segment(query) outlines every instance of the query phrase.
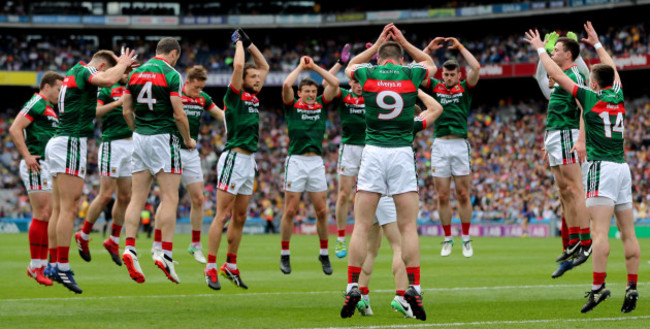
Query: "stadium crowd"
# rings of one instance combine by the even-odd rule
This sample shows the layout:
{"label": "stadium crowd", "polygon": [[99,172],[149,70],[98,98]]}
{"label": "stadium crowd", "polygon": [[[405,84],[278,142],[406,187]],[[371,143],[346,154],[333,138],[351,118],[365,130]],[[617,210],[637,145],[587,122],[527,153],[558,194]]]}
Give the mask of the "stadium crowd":
{"label": "stadium crowd", "polygon": [[[54,70],[63,72],[79,61],[87,60],[98,48],[99,38],[75,35],[65,37],[59,36],[41,36],[12,34],[0,36],[0,70],[18,71],[22,70],[37,71]],[[290,72],[302,55],[309,55],[317,62],[329,67],[336,61],[342,42],[331,38],[310,38],[297,41],[268,37],[258,43],[273,71]],[[537,62],[537,54],[522,42],[520,33],[504,36],[490,36],[475,40],[461,40],[482,65]],[[181,70],[197,65],[202,65],[212,72],[229,71],[233,60],[234,50],[225,43],[216,44],[200,39],[181,39],[184,51],[177,65]],[[601,43],[616,56],[623,56],[649,53],[647,23],[638,23],[616,28],[612,27],[602,35]],[[141,58],[152,58],[155,54],[154,44],[141,38],[134,41],[129,40],[127,45],[135,47]],[[458,54],[443,48],[435,52],[434,56],[439,64]],[[358,53],[364,49],[367,40],[352,40],[353,52]],[[584,58],[598,58],[592,48],[583,46],[581,52]],[[423,49],[430,40],[422,38],[422,35],[412,35],[411,40],[420,40],[416,43]],[[118,50],[122,44],[113,44],[114,50]]]}
{"label": "stadium crowd", "polygon": [[[469,118],[469,140],[472,147],[472,200],[474,220],[504,220],[514,222],[527,218],[531,220],[555,218],[559,215],[558,193],[544,157],[543,145],[546,104],[542,102],[517,103],[513,104],[502,101],[493,106],[475,108]],[[281,110],[264,108],[260,113],[260,147],[257,153],[258,181],[249,209],[249,217],[263,217],[266,210],[270,207],[278,221],[282,213],[283,184],[282,179],[288,143],[285,120]],[[625,127],[627,161],[632,169],[634,205],[636,219],[647,219],[650,200],[650,151],[650,139],[646,132],[650,130],[650,98],[628,100]],[[0,114],[0,135],[4,136],[0,145],[0,217],[27,217],[31,211],[18,172],[20,157],[7,132],[18,109],[8,109]],[[201,155],[205,175],[204,212],[206,217],[214,217],[216,194],[216,163],[225,143],[225,128],[205,113],[197,147]],[[420,192],[420,221],[437,221],[436,194],[429,165],[433,130],[429,128],[416,136],[415,142]],[[327,136],[323,149],[328,186],[328,204],[332,224],[337,195],[337,163],[340,138],[340,125],[337,111],[330,110],[326,132]],[[97,168],[97,144],[89,141],[88,174],[84,193],[91,200],[97,195],[99,188],[99,174]],[[189,217],[190,205],[189,195],[181,190],[183,196],[179,204],[178,217]],[[314,218],[313,210],[304,198],[297,220]],[[158,201],[153,195],[149,202],[154,204]],[[101,136],[99,125],[94,135]],[[217,100],[221,95],[213,95]]]}

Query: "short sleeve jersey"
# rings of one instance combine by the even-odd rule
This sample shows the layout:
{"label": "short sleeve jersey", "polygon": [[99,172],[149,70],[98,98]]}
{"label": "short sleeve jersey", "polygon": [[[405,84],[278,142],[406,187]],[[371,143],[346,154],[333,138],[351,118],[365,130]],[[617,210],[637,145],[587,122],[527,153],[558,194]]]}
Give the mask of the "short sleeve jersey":
{"label": "short sleeve jersey", "polygon": [[340,88],[340,96],[338,99],[337,108],[341,121],[342,131],[341,144],[360,145],[365,145],[365,132],[366,128],[365,117],[365,106],[363,96],[354,94],[351,89],[346,89]]}
{"label": "short sleeve jersey", "polygon": [[419,132],[427,128],[427,123],[422,117],[418,116],[414,118],[413,125],[413,134],[415,135]]}
{"label": "short sleeve jersey", "polygon": [[94,130],[94,126],[93,122],[96,115],[96,110],[98,87],[94,86],[91,82],[93,78],[98,72],[96,68],[87,66],[80,62],[67,71],[59,95],[58,107],[59,109],[59,123],[56,134],[58,136],[81,137],[93,137]]}
{"label": "short sleeve jersey", "polygon": [[317,97],[315,104],[308,104],[297,98],[292,103],[284,104],[285,116],[287,122],[290,141],[288,155],[299,155],[308,152],[314,152],[320,156],[322,153],[322,145],[324,137],[327,114],[324,108],[327,104],[321,95]]}
{"label": "short sleeve jersey", "polygon": [[[182,97],[183,107],[188,119],[190,135],[194,140],[198,141],[198,137],[201,117],[204,111],[209,110],[214,104],[212,99],[206,92],[201,91],[198,98],[193,98],[187,95],[183,89]],[[181,143],[181,148],[187,149],[184,143]]]}
{"label": "short sleeve jersey", "polygon": [[[102,128],[102,141],[106,142],[128,138],[132,137],[132,132],[125,120],[123,114],[123,107],[119,106],[104,115],[101,120]],[[118,82],[118,83],[109,88],[102,88],[97,97],[97,105],[104,105],[120,99],[124,93],[126,88],[125,85]]]}
{"label": "short sleeve jersey", "polygon": [[250,152],[256,152],[258,147],[259,135],[259,100],[256,94],[252,94],[243,90],[236,90],[230,84],[224,97],[224,113],[227,139],[225,149],[231,149],[237,147],[244,149]]}
{"label": "short sleeve jersey", "polygon": [[412,64],[405,66],[397,65],[389,62],[384,65],[375,66],[368,64],[358,65],[353,72],[353,76],[362,86],[365,105],[366,131],[366,144],[384,147],[398,147],[411,146],[413,139],[413,127],[414,107],[416,103],[418,87],[428,74],[427,69],[419,64]]}
{"label": "short sleeve jersey", "polygon": [[619,163],[625,163],[624,148],[624,127],[625,113],[623,93],[619,82],[615,82],[613,86],[596,92],[584,86],[575,86],[572,95],[578,99],[584,109],[583,118],[585,124],[587,157],[589,161],[607,161]]}
{"label": "short sleeve jersey", "polygon": [[23,107],[19,115],[25,116],[31,123],[24,129],[25,137],[25,142],[30,154],[44,158],[45,148],[49,140],[55,135],[58,124],[58,118],[52,104],[47,101],[41,94],[36,93],[32,97]]}
{"label": "short sleeve jersey", "polygon": [[438,119],[434,122],[435,137],[441,137],[449,135],[455,135],[463,138],[467,138],[468,132],[467,123],[472,99],[472,95],[470,91],[474,86],[468,86],[466,79],[449,88],[442,81],[432,78],[427,81],[424,90],[431,95],[442,105],[444,110]]}
{"label": "short sleeve jersey", "polygon": [[[567,92],[556,83],[552,89],[548,105],[546,130],[579,129],[579,121],[580,113],[574,98],[571,94]],[[579,72],[578,67],[575,65],[566,69],[564,73],[576,83],[580,86],[585,86],[585,79],[583,74]]]}
{"label": "short sleeve jersey", "polygon": [[173,108],[171,102],[170,97],[175,96],[181,97],[182,87],[181,76],[170,64],[160,57],[154,57],[134,71],[130,75],[128,84],[125,93],[131,94],[135,105],[135,132],[144,135],[169,134],[178,134],[178,130],[173,115]]}

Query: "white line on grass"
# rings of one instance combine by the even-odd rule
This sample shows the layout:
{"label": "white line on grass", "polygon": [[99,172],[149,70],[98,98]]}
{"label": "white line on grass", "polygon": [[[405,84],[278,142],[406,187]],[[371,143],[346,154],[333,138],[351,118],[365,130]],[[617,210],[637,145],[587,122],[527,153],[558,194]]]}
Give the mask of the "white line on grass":
{"label": "white line on grass", "polygon": [[[207,297],[220,296],[219,292],[212,294],[188,294],[166,295],[143,295],[121,296],[103,296],[81,297],[63,297],[41,298],[28,298],[6,299],[0,299],[3,302],[22,302],[45,301],[58,301],[62,300],[71,301],[98,300],[123,299],[128,298],[176,298],[199,297]],[[440,288],[422,289],[426,292],[455,291],[488,290],[523,289],[558,288],[576,288],[588,286],[583,284],[577,285],[570,285],[545,285],[495,286],[473,287],[460,287]],[[247,293],[227,294],[227,296],[254,296],[277,295],[290,295],[313,294],[343,294],[343,289],[339,291],[322,291],[300,292],[265,292]],[[373,290],[374,292],[383,293],[392,292],[395,290]],[[619,285],[616,283],[608,284],[608,286],[614,286]],[[639,282],[638,285],[644,285],[645,283]]]}
{"label": "white line on grass", "polygon": [[578,319],[545,319],[531,320],[509,321],[493,321],[454,323],[424,323],[420,324],[398,325],[374,326],[337,327],[331,327],[317,328],[320,329],[342,329],[359,328],[370,329],[393,328],[404,328],[427,327],[450,327],[479,326],[489,326],[500,325],[515,324],[513,325],[522,324],[548,323],[561,322],[586,322],[609,321],[638,320],[645,319],[650,319],[650,316],[632,316],[630,317],[596,318]]}

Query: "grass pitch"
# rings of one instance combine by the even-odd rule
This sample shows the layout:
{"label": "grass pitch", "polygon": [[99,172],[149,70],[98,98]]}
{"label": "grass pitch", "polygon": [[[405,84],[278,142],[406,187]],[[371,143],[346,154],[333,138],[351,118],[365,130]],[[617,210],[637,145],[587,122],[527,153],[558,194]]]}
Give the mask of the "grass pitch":
{"label": "grass pitch", "polygon": [[[293,274],[285,275],[279,271],[280,239],[278,235],[244,236],[238,259],[238,265],[249,290],[239,289],[221,277],[222,291],[212,291],[205,283],[202,264],[197,263],[186,251],[191,235],[178,235],[175,239],[174,257],[181,284],[172,284],[153,263],[149,251],[152,241],[142,237],[136,241],[147,282],[138,284],[131,280],[125,267],[116,267],[103,247],[101,235],[93,232],[91,244],[92,262],[86,263],[78,255],[74,241],[70,253],[71,266],[84,293],[78,296],[56,283],[51,287],[40,286],[25,274],[29,253],[27,234],[0,234],[0,328],[285,328],[360,327],[371,328],[398,327],[544,328],[650,328],[650,301],[647,287],[650,265],[642,252],[650,249],[650,239],[640,239],[642,254],[637,310],[627,315],[620,312],[626,280],[621,242],[612,239],[607,282],[613,296],[588,314],[581,314],[584,292],[590,289],[592,276],[591,260],[558,279],[551,279],[550,275],[556,268],[554,260],[560,251],[561,239],[476,238],[473,242],[475,253],[469,260],[462,256],[459,237],[450,258],[439,257],[441,237],[421,237],[423,298],[428,318],[426,322],[403,318],[389,308],[394,289],[390,267],[391,253],[387,243],[383,244],[370,285],[371,303],[375,316],[363,317],[356,313],[351,319],[341,319],[339,314],[347,278],[347,259],[337,259],[333,252],[335,237],[329,238],[334,275],[323,275],[318,258],[318,240],[316,236],[293,236],[291,245]],[[218,258],[219,267],[225,260],[225,237]],[[207,249],[207,235],[203,235],[203,246]]]}

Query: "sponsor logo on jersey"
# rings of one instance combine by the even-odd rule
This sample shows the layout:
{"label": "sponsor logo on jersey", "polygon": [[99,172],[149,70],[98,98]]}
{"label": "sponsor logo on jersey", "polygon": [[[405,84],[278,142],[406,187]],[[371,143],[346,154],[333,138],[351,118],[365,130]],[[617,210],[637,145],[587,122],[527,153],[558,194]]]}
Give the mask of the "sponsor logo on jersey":
{"label": "sponsor logo on jersey", "polygon": [[126,87],[122,86],[114,88],[111,91],[111,97],[115,100],[119,100],[123,95],[126,89]]}

